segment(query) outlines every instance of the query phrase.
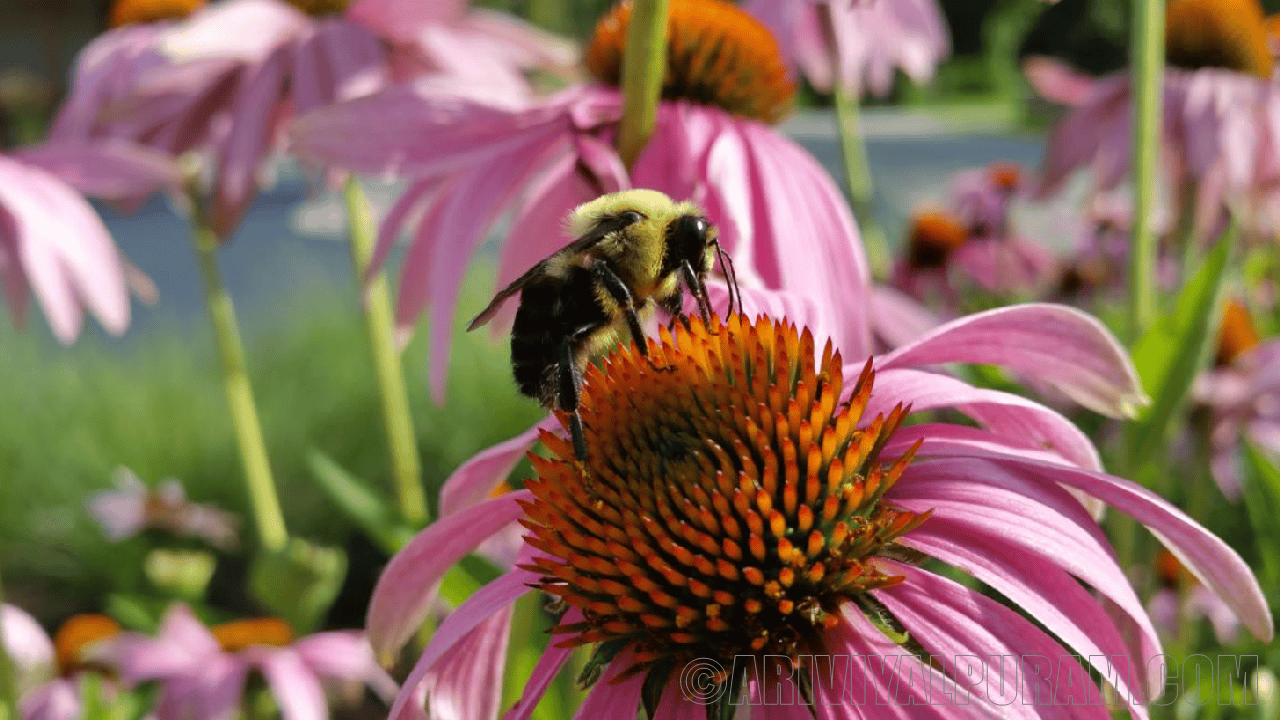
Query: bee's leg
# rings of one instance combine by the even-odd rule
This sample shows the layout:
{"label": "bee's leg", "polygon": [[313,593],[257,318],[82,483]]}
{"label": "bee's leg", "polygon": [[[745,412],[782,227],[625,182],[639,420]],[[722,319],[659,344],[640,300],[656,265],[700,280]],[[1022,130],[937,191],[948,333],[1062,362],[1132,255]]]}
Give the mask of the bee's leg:
{"label": "bee's leg", "polygon": [[578,401],[581,379],[578,373],[573,350],[579,335],[590,329],[584,329],[569,336],[561,343],[557,385],[557,404],[560,410],[571,413],[570,429],[576,457],[581,463],[587,460],[587,448],[582,421],[578,411]]}
{"label": "bee's leg", "polygon": [[675,324],[678,320],[687,332],[692,331],[688,317],[683,311],[684,285],[677,285],[674,293],[670,296],[659,302],[659,305],[671,315],[671,320],[668,325],[668,329],[674,329]]}
{"label": "bee's leg", "polygon": [[710,331],[711,325],[710,317],[711,313],[710,303],[706,292],[706,288],[688,260],[684,260],[681,265],[681,272],[685,283],[689,288],[698,305],[698,310],[705,327]]}
{"label": "bee's leg", "polygon": [[592,265],[591,270],[596,279],[622,310],[635,346],[640,354],[646,358],[653,369],[660,371],[674,371],[674,366],[660,366],[649,359],[647,343],[647,339],[640,324],[631,292],[608,264],[601,260]]}

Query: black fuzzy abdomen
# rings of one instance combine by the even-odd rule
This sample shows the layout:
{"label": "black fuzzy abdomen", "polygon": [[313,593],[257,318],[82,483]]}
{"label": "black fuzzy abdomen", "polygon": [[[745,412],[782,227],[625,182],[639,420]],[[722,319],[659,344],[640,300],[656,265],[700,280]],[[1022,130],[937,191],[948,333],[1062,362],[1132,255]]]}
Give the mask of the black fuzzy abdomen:
{"label": "black fuzzy abdomen", "polygon": [[572,338],[571,356],[575,357],[590,332],[583,332],[609,324],[609,318],[598,304],[591,275],[585,268],[573,267],[565,278],[543,277],[531,282],[523,288],[511,335],[511,359],[516,383],[521,393],[538,399],[545,407],[556,406],[559,367],[565,341]]}

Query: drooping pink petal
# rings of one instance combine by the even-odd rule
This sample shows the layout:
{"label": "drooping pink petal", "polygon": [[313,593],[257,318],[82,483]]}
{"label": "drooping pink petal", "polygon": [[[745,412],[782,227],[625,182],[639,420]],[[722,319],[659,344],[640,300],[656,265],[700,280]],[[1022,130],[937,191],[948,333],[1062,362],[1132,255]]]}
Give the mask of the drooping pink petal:
{"label": "drooping pink petal", "polygon": [[[970,694],[970,699],[999,706],[1001,714],[1032,718],[1109,718],[1109,711],[1088,674],[1057,642],[1015,612],[976,591],[925,571],[908,567],[901,570],[908,580],[900,585],[874,593],[929,651],[945,658],[953,668],[959,656],[982,657],[987,670],[981,699]],[[1135,719],[1146,717],[1145,706],[1131,705]],[[1066,672],[1079,679],[1075,685],[1059,682]]]}
{"label": "drooping pink petal", "polygon": [[423,27],[431,24],[451,22],[461,17],[469,4],[464,0],[436,0],[432,2],[423,2],[419,0],[353,0],[346,10],[346,18],[377,32],[382,36],[401,42],[410,42]]}
{"label": "drooping pink petal", "polygon": [[240,88],[231,108],[232,128],[219,151],[211,220],[215,229],[224,238],[234,231],[255,193],[259,168],[274,144],[281,96],[286,86],[286,71],[290,58],[289,47],[282,47],[274,52],[261,64],[256,66]]}
{"label": "drooping pink petal", "polygon": [[435,593],[436,584],[448,569],[487,538],[523,514],[519,501],[531,497],[527,491],[517,491],[458,510],[455,514],[441,519],[424,529],[393,557],[380,577],[370,600],[367,622],[370,642],[377,657],[386,657],[397,651],[420,626],[427,614]]}
{"label": "drooping pink petal", "polygon": [[440,493],[439,515],[443,518],[481,502],[486,497],[507,477],[543,431],[553,431],[560,426],[554,417],[549,416],[527,430],[507,440],[477,453],[456,469],[443,486]]}
{"label": "drooping pink petal", "polygon": [[[529,720],[541,699],[550,685],[575,651],[571,648],[560,648],[553,641],[545,648],[525,685],[521,696],[513,706],[502,716],[502,720]],[[560,620],[560,624],[569,624],[583,621],[583,616],[578,608],[570,608]]]}
{"label": "drooping pink petal", "polygon": [[256,660],[279,707],[283,720],[326,720],[328,716],[328,705],[323,688],[312,671],[297,653],[291,648],[274,649],[260,648],[249,648],[246,652],[259,650]]}
{"label": "drooping pink petal", "polygon": [[328,681],[368,683],[388,704],[393,698],[399,687],[376,661],[367,637],[363,633],[350,631],[331,631],[311,634],[297,640],[290,646],[317,677]]}
{"label": "drooping pink petal", "polygon": [[[390,720],[409,720],[415,716],[412,705],[424,679],[441,658],[456,649],[460,641],[485,621],[509,606],[539,581],[540,574],[516,568],[487,584],[471,596],[442,622],[402,686],[401,691],[389,713]],[[521,491],[510,495],[525,494]],[[403,549],[397,558],[405,554]],[[388,619],[388,624],[395,621]]]}
{"label": "drooping pink petal", "polygon": [[941,320],[917,301],[897,290],[886,286],[876,284],[871,287],[869,312],[872,335],[887,349],[891,350],[915,341],[941,324]]}
{"label": "drooping pink petal", "polygon": [[360,26],[340,19],[330,18],[318,23],[315,35],[311,42],[318,47],[332,73],[332,96],[335,101],[349,100],[370,95],[386,87],[390,82],[386,54],[381,39]]}
{"label": "drooping pink petal", "polygon": [[962,362],[993,364],[1018,371],[1054,387],[1085,407],[1106,415],[1130,417],[1147,401],[1131,360],[1110,332],[1095,318],[1068,306],[1035,303],[1000,308],[963,317],[939,327],[927,335],[880,358],[876,367],[884,369]]}
{"label": "drooping pink petal", "polygon": [[83,715],[84,709],[81,700],[80,690],[75,680],[66,678],[56,678],[20,698],[19,713],[22,720],[79,720]]}
{"label": "drooping pink petal", "polygon": [[[915,411],[948,408],[955,408],[981,422],[993,431],[1003,436],[1008,444],[1028,449],[1049,449],[1088,469],[1101,469],[1101,464],[1097,452],[1087,437],[1073,424],[1059,413],[1035,402],[1014,394],[973,387],[951,376],[908,369],[894,369],[877,371],[871,397],[866,412],[868,417],[889,413],[898,402],[908,405]],[[847,366],[846,377],[856,377],[862,366]]]}
{"label": "drooping pink petal", "polygon": [[1078,489],[1133,517],[1148,528],[1193,575],[1225,601],[1254,635],[1262,640],[1270,640],[1274,633],[1273,620],[1264,597],[1252,572],[1235,551],[1214,535],[1157,495],[1131,481],[1102,473],[1040,463],[1030,459],[956,448],[959,453],[982,458],[1014,474],[1033,481],[1056,483]]}
{"label": "drooping pink petal", "polygon": [[573,717],[576,720],[594,720],[598,718],[630,718],[635,716],[640,704],[640,694],[644,679],[644,674],[637,674],[625,680],[620,680],[620,676],[634,665],[634,660],[630,651],[623,651],[616,656],[593,687]]}
{"label": "drooping pink petal", "polygon": [[1074,106],[1083,105],[1097,90],[1098,81],[1091,76],[1079,72],[1054,58],[1036,56],[1023,61],[1022,69],[1035,90],[1043,97],[1061,105]]}
{"label": "drooping pink petal", "polygon": [[51,142],[17,151],[13,155],[30,166],[38,167],[59,178],[77,190],[89,196],[113,200],[146,195],[167,186],[176,186],[182,174],[172,158],[165,154],[116,139],[107,139],[90,143],[72,142]]}
{"label": "drooping pink petal", "polygon": [[430,193],[437,188],[437,183],[430,181],[420,181],[409,184],[388,210],[379,228],[378,235],[370,265],[369,274],[365,279],[367,281],[383,270],[387,259],[414,213],[420,211]]}
{"label": "drooping pink petal", "polygon": [[55,652],[51,639],[34,617],[19,607],[7,604],[0,604],[0,635],[3,639],[3,649],[8,655],[19,696],[52,676],[54,672]]}
{"label": "drooping pink petal", "polygon": [[143,529],[146,518],[146,487],[133,472],[126,468],[120,467],[115,474],[115,489],[96,492],[91,494],[86,502],[87,508],[107,539],[114,542],[135,535]]}
{"label": "drooping pink petal", "polygon": [[497,718],[501,703],[504,673],[514,607],[509,605],[485,620],[455,645],[451,652],[442,657],[425,676],[422,685],[426,695],[426,713],[428,718],[444,718],[453,717],[480,720],[493,720]]}
{"label": "drooping pink petal", "polygon": [[212,657],[220,655],[220,648],[217,640],[185,605],[174,605],[166,612],[155,637],[130,634],[122,635],[113,640],[111,651],[113,661],[124,681],[131,684],[142,681],[191,672]]}
{"label": "drooping pink petal", "polygon": [[100,218],[84,199],[61,181],[44,171],[0,156],[0,203],[12,221],[12,228],[18,263],[47,316],[56,336],[64,343],[71,343],[78,333],[82,318],[81,302],[90,309],[108,331],[120,335],[129,323],[129,299],[118,252]]}
{"label": "drooping pink petal", "polygon": [[209,6],[193,14],[185,21],[165,31],[159,40],[160,45],[169,56],[183,63],[206,59],[231,59],[250,64],[260,63],[290,39],[304,35],[310,31],[312,23],[308,16],[287,3],[270,0],[230,0]]}

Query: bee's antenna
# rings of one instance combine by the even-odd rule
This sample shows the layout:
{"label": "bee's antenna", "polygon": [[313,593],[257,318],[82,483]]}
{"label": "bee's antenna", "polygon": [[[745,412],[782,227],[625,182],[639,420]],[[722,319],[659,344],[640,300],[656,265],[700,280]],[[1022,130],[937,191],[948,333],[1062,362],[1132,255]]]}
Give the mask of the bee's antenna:
{"label": "bee's antenna", "polygon": [[728,283],[729,304],[727,316],[732,316],[735,312],[735,306],[738,312],[742,311],[741,291],[736,278],[736,272],[731,260],[718,241],[715,242],[716,252]]}

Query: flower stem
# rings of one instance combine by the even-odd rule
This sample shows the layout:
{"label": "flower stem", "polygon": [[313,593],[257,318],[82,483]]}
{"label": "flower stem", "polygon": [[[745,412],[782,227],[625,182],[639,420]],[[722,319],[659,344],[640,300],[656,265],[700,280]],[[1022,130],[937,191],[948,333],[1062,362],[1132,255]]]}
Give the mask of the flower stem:
{"label": "flower stem", "polygon": [[628,168],[632,167],[654,130],[657,108],[666,67],[666,40],[669,0],[633,0],[624,53],[622,86],[623,90],[623,113],[616,144],[622,160]]}
{"label": "flower stem", "polygon": [[1134,0],[1132,74],[1134,105],[1134,162],[1133,166],[1134,198],[1134,212],[1129,273],[1129,338],[1131,342],[1140,337],[1155,316],[1155,301],[1154,280],[1156,260],[1156,240],[1151,217],[1155,195],[1158,151],[1162,130],[1161,122],[1165,0]]}
{"label": "flower stem", "polygon": [[[0,720],[18,720],[18,703],[16,683],[16,673],[13,661],[9,657],[3,630],[3,622],[0,622]],[[0,581],[0,607],[4,604],[3,585]]]}
{"label": "flower stem", "polygon": [[344,184],[343,194],[348,217],[352,263],[358,286],[364,285],[363,307],[390,454],[393,478],[402,516],[413,525],[426,520],[426,505],[415,433],[400,360],[393,334],[393,319],[385,274],[380,272],[367,280],[374,246],[374,225],[369,203],[356,178],[349,175]]}
{"label": "flower stem", "polygon": [[890,256],[887,240],[875,216],[872,200],[873,188],[865,142],[861,129],[859,98],[851,94],[844,83],[836,82],[834,92],[836,116],[842,153],[854,211],[866,250],[871,271],[874,277],[886,278],[890,269]]}
{"label": "flower stem", "polygon": [[262,545],[268,551],[282,551],[288,539],[248,376],[233,304],[223,284],[217,256],[219,244],[217,233],[203,221],[193,220],[193,240],[203,283],[208,311],[222,366],[223,378],[248,487],[253,513]]}

